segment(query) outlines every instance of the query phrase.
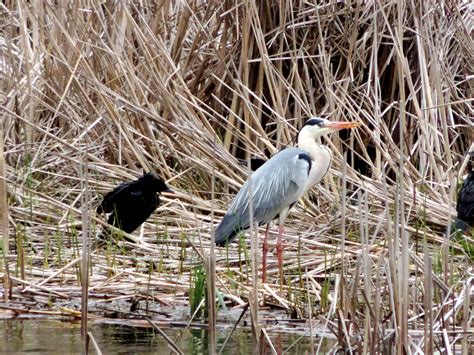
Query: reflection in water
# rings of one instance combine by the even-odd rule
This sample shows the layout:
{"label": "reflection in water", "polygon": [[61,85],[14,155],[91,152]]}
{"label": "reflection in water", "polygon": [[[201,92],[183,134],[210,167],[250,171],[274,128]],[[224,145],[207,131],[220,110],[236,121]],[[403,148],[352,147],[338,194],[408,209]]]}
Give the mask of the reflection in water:
{"label": "reflection in water", "polygon": [[208,332],[203,329],[190,329],[189,332],[188,348],[189,354],[195,355],[200,354],[204,354],[208,353]]}
{"label": "reflection in water", "polygon": [[32,352],[45,353],[49,352],[53,353],[58,351],[65,352],[81,352],[80,323],[75,323],[55,321],[44,321],[43,320],[2,320],[0,323],[0,333],[3,339],[0,343],[0,353]]}
{"label": "reflection in water", "polygon": [[[36,352],[41,353],[81,353],[80,323],[63,322],[56,320],[30,319],[26,320],[16,319],[0,321],[0,332],[3,336],[0,342],[0,353]],[[116,325],[98,324],[92,325],[90,329],[96,340],[100,349],[105,353],[169,353],[170,351],[166,342],[161,335],[155,333],[152,328],[139,328]],[[185,354],[208,354],[208,332],[203,329],[162,329],[176,344]],[[273,345],[279,353],[287,349],[296,341],[290,352],[295,354],[309,352],[310,348],[310,337],[304,337],[300,339],[301,334],[275,333],[270,335]],[[253,353],[253,348],[251,332],[247,329],[237,329],[227,344],[224,354],[248,354]],[[231,328],[217,330],[217,350],[219,351]],[[266,344],[263,353],[271,353],[270,348]]]}

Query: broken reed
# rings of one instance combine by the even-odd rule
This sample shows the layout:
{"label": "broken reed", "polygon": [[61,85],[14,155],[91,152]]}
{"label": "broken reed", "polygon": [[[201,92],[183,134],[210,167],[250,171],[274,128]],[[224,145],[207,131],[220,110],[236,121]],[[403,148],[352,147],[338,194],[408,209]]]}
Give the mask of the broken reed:
{"label": "broken reed", "polygon": [[[84,1],[60,5],[5,1],[2,15],[10,27],[1,37],[2,103],[1,111],[5,146],[5,169],[8,210],[2,209],[2,221],[10,220],[8,235],[22,234],[25,264],[7,255],[3,259],[14,269],[24,270],[12,286],[16,294],[18,286],[33,282],[27,293],[47,286],[56,297],[74,294],[59,288],[59,281],[76,279],[77,231],[83,232],[80,163],[87,158],[92,207],[117,183],[134,178],[143,171],[158,171],[177,192],[177,200],[168,200],[139,232],[143,243],[133,247],[133,255],[116,249],[93,256],[90,286],[93,290],[158,299],[141,286],[141,280],[161,296],[174,295],[177,303],[190,286],[191,269],[202,260],[191,253],[179,265],[184,234],[187,248],[208,250],[213,210],[216,223],[248,173],[236,158],[272,155],[291,141],[304,120],[312,115],[363,122],[363,128],[325,140],[335,154],[330,174],[292,212],[286,226],[285,262],[292,293],[279,289],[276,258],[269,253],[269,284],[258,295],[316,321],[340,318],[341,346],[380,350],[384,347],[450,348],[460,344],[450,331],[466,325],[473,312],[466,310],[469,275],[464,270],[471,261],[465,250],[472,247],[472,236],[451,241],[443,235],[454,214],[450,176],[462,176],[461,161],[473,137],[470,85],[471,51],[469,4],[460,2],[349,1],[322,5],[290,2],[241,3],[177,2],[159,7],[150,2],[97,7],[94,2]],[[216,283],[235,304],[243,304],[251,294],[252,275],[246,264],[228,262],[240,259],[236,244],[226,250],[216,249]],[[150,275],[134,261],[143,257],[160,259],[160,273]],[[343,196],[344,216],[341,211],[341,167],[345,163],[348,196]],[[363,329],[360,345],[350,329]],[[90,224],[104,225],[102,219],[90,214]],[[165,245],[157,243],[156,235],[169,235]],[[343,313],[338,312],[337,301],[345,296]],[[418,339],[414,329],[426,329],[424,337]],[[10,241],[10,254],[22,255]],[[52,278],[40,285],[44,274]],[[344,234],[344,252],[339,248]],[[425,317],[427,306],[434,311]],[[326,307],[320,307],[321,293]]]}

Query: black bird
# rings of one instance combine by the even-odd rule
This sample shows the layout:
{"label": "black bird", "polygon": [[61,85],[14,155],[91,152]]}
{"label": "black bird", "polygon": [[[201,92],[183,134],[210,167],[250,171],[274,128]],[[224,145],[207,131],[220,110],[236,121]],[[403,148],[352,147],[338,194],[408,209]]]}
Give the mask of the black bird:
{"label": "black bird", "polygon": [[[160,201],[159,196],[160,192],[171,192],[165,182],[152,173],[146,173],[141,177],[133,181],[123,183],[110,192],[105,195],[102,202],[97,209],[97,213],[110,213],[107,223],[122,230],[127,233],[131,233],[139,227],[142,223],[146,221],[159,205]],[[105,230],[99,238],[103,240],[112,234],[110,230]],[[134,242],[128,238],[124,238],[129,241]]]}
{"label": "black bird", "polygon": [[467,232],[474,226],[474,171],[471,171],[469,175],[465,179],[463,185],[460,190],[458,194],[457,204],[456,208],[458,216],[455,222],[455,227],[464,231]]}
{"label": "black bird", "polygon": [[255,171],[263,165],[266,161],[266,160],[259,158],[251,158],[250,160],[251,166],[251,170],[254,171]]}
{"label": "black bird", "polygon": [[[253,173],[255,171],[267,161],[267,159],[263,159],[256,157],[250,159],[250,169]],[[243,169],[247,168],[247,161],[243,159],[239,159],[239,164],[245,168]]]}

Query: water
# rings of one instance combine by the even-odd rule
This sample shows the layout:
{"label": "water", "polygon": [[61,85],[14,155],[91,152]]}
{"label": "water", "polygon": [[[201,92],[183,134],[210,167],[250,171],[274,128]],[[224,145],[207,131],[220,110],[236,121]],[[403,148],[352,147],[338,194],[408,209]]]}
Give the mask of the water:
{"label": "water", "polygon": [[[10,319],[0,321],[0,353],[23,353],[38,354],[57,353],[70,354],[81,353],[82,346],[81,342],[80,323],[41,319]],[[141,354],[154,353],[167,354],[172,353],[163,337],[151,328],[139,328],[122,325],[106,324],[91,324],[90,329],[99,347],[104,354]],[[207,331],[202,329],[162,329],[176,344],[180,350],[187,354],[208,354],[207,341]],[[309,353],[311,346],[311,337],[303,337],[299,334],[274,332],[268,334],[278,354],[288,350],[287,354],[300,354]],[[223,354],[253,354],[253,347],[251,333],[247,328],[238,328],[227,344]],[[218,329],[217,347],[218,351],[231,330],[230,328]],[[334,343],[332,339],[327,341],[324,347],[327,351]],[[272,352],[267,342],[265,353]],[[320,341],[315,340],[315,349]],[[90,344],[91,354],[95,353]],[[296,342],[292,347],[287,349]]]}

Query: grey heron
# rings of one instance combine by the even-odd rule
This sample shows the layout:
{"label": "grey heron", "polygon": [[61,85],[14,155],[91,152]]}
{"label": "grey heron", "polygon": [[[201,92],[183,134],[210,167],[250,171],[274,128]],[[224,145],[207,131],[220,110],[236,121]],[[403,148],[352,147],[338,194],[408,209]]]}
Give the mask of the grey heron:
{"label": "grey heron", "polygon": [[[136,180],[123,183],[105,195],[101,203],[97,209],[97,213],[110,213],[108,220],[108,224],[120,229],[127,233],[131,233],[147,220],[160,204],[159,194],[162,192],[172,192],[164,181],[152,173],[147,173]],[[99,239],[104,239],[104,234],[103,232]],[[108,230],[106,233],[111,234]]]}
{"label": "grey heron", "polygon": [[[320,118],[310,118],[304,125],[298,133],[298,147],[287,148],[277,153],[260,167],[251,175],[253,214],[253,223],[260,225],[267,224],[263,243],[262,270],[262,281],[266,282],[266,256],[268,249],[268,235],[269,223],[276,218],[279,224],[276,248],[280,273],[282,278],[283,256],[282,238],[284,231],[284,222],[290,210],[309,189],[322,180],[329,169],[332,155],[330,149],[316,141],[322,136],[341,129],[357,127],[361,123],[353,122],[333,122]],[[227,212],[215,231],[215,241],[218,246],[222,246],[234,240],[240,231],[248,229],[250,225],[249,216],[249,198],[250,184],[248,179],[233,200]]]}

